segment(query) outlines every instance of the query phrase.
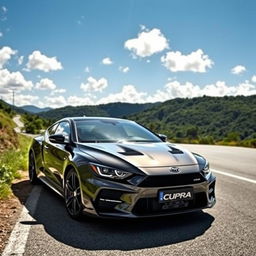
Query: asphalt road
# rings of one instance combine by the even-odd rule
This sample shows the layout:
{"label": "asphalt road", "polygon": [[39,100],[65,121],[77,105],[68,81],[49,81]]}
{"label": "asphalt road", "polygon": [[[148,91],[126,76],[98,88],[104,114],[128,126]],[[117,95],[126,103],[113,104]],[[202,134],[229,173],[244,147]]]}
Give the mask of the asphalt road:
{"label": "asphalt road", "polygon": [[[245,181],[217,173],[217,203],[213,209],[209,209],[202,212],[177,216],[132,221],[128,220],[117,221],[86,218],[81,222],[74,221],[67,216],[62,199],[43,186],[37,204],[36,211],[28,209],[35,220],[29,221],[21,221],[21,225],[30,225],[29,233],[24,255],[66,255],[151,255],[161,256],[166,255],[232,255],[236,256],[243,255],[256,256],[256,183]],[[212,168],[235,175],[248,178],[256,181],[256,150],[252,149],[218,146],[188,145],[182,145],[192,151],[200,153],[210,161]]]}

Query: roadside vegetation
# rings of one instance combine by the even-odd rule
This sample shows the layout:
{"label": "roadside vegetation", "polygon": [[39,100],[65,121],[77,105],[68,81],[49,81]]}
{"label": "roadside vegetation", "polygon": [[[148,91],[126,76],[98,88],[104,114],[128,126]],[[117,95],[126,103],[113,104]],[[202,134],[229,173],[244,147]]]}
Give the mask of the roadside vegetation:
{"label": "roadside vegetation", "polygon": [[10,187],[14,179],[17,179],[22,177],[22,171],[28,170],[27,169],[27,156],[29,147],[32,139],[24,135],[17,135],[17,148],[7,149],[5,151],[1,152],[0,161],[0,199],[7,198],[11,193],[11,191]]}
{"label": "roadside vegetation", "polygon": [[176,143],[217,144],[221,145],[238,146],[252,147],[256,148],[256,95],[251,96],[239,96],[209,97],[205,96],[200,98],[184,99],[179,98],[167,101],[137,114],[128,116],[128,118],[138,122],[157,133],[162,133],[167,135],[169,140]]}
{"label": "roadside vegetation", "polygon": [[26,113],[22,115],[22,120],[24,123],[24,130],[26,133],[33,134],[39,134],[49,126],[52,124],[52,120],[48,120],[43,118],[41,118],[37,115]]}
{"label": "roadside vegetation", "polygon": [[0,199],[6,198],[11,195],[11,190],[10,188],[13,180],[21,177],[21,170],[27,170],[27,154],[31,139],[26,136],[17,134],[14,130],[15,125],[11,118],[16,114],[9,108],[3,107],[0,103]]}

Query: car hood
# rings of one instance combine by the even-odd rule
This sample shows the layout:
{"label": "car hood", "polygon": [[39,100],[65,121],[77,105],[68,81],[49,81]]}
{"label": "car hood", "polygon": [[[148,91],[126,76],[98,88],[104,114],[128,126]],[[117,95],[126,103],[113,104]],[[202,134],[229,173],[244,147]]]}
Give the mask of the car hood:
{"label": "car hood", "polygon": [[122,159],[136,167],[143,168],[165,167],[176,166],[181,166],[198,165],[197,161],[193,154],[183,148],[177,146],[173,144],[158,142],[160,143],[81,143],[81,145],[87,146],[83,149],[81,147],[81,150],[86,152],[86,148],[90,150],[91,155],[95,149],[95,157],[99,159],[100,151],[104,156],[104,153],[110,154],[114,156]]}

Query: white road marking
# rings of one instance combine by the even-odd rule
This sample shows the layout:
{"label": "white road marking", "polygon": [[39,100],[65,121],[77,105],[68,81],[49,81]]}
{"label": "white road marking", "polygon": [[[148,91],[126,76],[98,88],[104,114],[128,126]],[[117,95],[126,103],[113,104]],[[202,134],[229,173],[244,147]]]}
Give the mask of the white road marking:
{"label": "white road marking", "polygon": [[[20,256],[24,254],[27,241],[27,240],[31,226],[29,223],[35,221],[31,215],[34,215],[37,205],[38,200],[40,196],[42,186],[35,186],[32,191],[25,205],[22,210],[19,218],[9,238],[8,244],[6,246],[2,254],[2,256],[9,256],[11,255]],[[23,222],[27,222],[26,224]]]}
{"label": "white road marking", "polygon": [[236,175],[226,172],[214,169],[211,169],[213,172],[227,176],[241,180],[252,183],[256,184],[256,180],[240,176]]}

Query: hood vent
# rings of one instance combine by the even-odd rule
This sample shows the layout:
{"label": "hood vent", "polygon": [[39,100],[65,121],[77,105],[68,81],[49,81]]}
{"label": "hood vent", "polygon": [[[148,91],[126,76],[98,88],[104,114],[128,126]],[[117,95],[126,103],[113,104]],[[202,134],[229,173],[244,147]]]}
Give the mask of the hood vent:
{"label": "hood vent", "polygon": [[120,148],[124,150],[125,151],[119,152],[117,153],[128,156],[135,156],[142,155],[144,154],[140,152],[127,147],[126,147],[119,145]]}
{"label": "hood vent", "polygon": [[172,154],[183,154],[183,151],[180,150],[174,147],[168,146],[171,150],[172,151],[168,151]]}

